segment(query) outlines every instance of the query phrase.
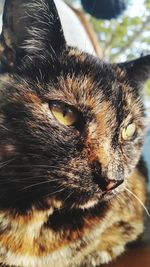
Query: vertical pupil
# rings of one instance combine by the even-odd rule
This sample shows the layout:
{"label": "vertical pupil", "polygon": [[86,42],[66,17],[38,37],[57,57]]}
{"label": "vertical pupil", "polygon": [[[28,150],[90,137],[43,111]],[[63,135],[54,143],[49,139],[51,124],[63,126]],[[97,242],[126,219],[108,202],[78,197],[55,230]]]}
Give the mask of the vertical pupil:
{"label": "vertical pupil", "polygon": [[63,116],[64,118],[68,112],[68,109],[65,105],[63,108],[62,106]]}

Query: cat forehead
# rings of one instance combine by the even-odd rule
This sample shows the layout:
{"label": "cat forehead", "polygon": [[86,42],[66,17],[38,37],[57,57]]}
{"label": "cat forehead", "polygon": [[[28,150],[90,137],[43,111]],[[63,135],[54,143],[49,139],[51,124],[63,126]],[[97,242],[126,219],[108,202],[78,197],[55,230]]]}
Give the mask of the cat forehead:
{"label": "cat forehead", "polygon": [[[131,103],[135,102],[138,97],[129,85],[124,71],[116,65],[103,62],[101,59],[97,58],[73,48],[71,48],[62,55],[55,67],[54,72],[51,72],[51,64],[50,66],[46,64],[44,68],[40,70],[40,65],[36,78],[32,83],[28,83],[28,78],[21,79],[20,83],[26,96],[30,90],[34,96],[35,93],[39,98],[44,97],[45,101],[52,100],[60,100],[74,106],[81,111],[92,111],[92,113],[96,113],[112,111],[115,113],[118,108],[123,110],[126,106],[128,110],[132,107]],[[30,103],[30,97],[25,97],[25,101],[28,99]],[[23,90],[19,87],[19,92]],[[45,80],[45,76],[49,78]]]}
{"label": "cat forehead", "polygon": [[57,78],[57,82],[52,87],[51,84],[48,88],[48,97],[53,98],[65,100],[69,103],[77,105],[81,104],[85,104],[92,107],[105,100],[114,103],[119,102],[125,95],[130,88],[125,78],[125,74],[119,67],[108,64],[99,59],[93,57],[79,51],[71,50],[69,54],[63,61],[61,65],[61,71]]}

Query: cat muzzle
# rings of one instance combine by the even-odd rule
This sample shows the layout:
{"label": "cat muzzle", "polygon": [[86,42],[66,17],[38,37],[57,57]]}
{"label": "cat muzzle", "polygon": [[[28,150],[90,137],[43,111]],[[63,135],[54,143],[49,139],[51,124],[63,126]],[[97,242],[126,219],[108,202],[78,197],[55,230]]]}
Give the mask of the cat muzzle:
{"label": "cat muzzle", "polygon": [[101,167],[98,161],[96,161],[92,164],[93,174],[93,179],[95,183],[96,183],[103,192],[107,192],[112,190],[118,187],[124,182],[123,175],[122,171],[120,171],[116,174],[114,175],[118,177],[119,178],[113,179],[111,179],[107,178],[107,174],[106,173],[102,173]]}
{"label": "cat muzzle", "polygon": [[103,191],[106,191],[107,192],[112,190],[116,188],[124,182],[124,180],[122,179],[118,180],[105,180],[105,186],[103,187]]}

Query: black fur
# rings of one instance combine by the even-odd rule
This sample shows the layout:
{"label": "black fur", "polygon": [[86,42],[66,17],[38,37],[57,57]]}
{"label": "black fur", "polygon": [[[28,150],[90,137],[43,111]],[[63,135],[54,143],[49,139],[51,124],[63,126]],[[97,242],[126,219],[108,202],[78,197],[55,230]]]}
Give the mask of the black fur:
{"label": "black fur", "polygon": [[[129,162],[124,166],[122,162],[122,154],[119,141],[122,122],[130,112],[126,99],[131,97],[135,103],[140,95],[138,89],[139,85],[147,76],[147,69],[150,63],[150,56],[127,63],[122,63],[117,65],[105,63],[101,60],[85,53],[76,56],[76,49],[67,46],[64,37],[60,21],[53,1],[43,0],[25,2],[21,0],[6,0],[3,18],[4,22],[1,43],[5,48],[1,56],[3,70],[11,72],[12,82],[3,83],[0,93],[0,113],[3,118],[1,123],[3,127],[0,130],[0,139],[4,145],[8,143],[12,144],[16,150],[15,156],[5,165],[0,170],[0,178],[3,185],[0,189],[0,209],[11,207],[22,210],[30,208],[32,204],[47,207],[47,197],[55,196],[56,198],[65,200],[70,195],[68,199],[68,207],[83,205],[90,199],[102,196],[103,179],[109,178],[109,169],[100,162],[101,167],[97,174],[89,158],[85,158],[85,150],[88,150],[89,155],[103,143],[103,139],[99,141],[99,136],[91,141],[94,143],[87,148],[86,140],[89,130],[89,125],[96,122],[96,114],[99,114],[104,101],[109,102],[110,108],[106,113],[110,112],[106,124],[107,134],[111,141],[113,153],[117,153],[118,160],[113,159],[112,175],[117,179],[124,178],[125,169],[132,170]],[[59,123],[52,117],[41,109],[42,105],[58,98],[59,94],[63,95],[64,101],[78,109],[81,115],[80,127],[65,127]],[[136,166],[139,155],[136,159],[132,151],[133,146],[141,148],[144,136],[140,133],[134,140],[123,145],[122,149],[131,162],[134,157]],[[137,119],[137,124],[142,122],[144,115],[142,101],[138,106],[140,120]],[[95,98],[95,106],[91,107],[85,101],[87,97]],[[70,92],[71,99],[65,99],[63,83],[66,91]],[[71,87],[74,81],[80,86],[75,90]],[[99,184],[93,181],[98,174],[100,178]],[[72,84],[65,85],[69,78],[72,79]],[[34,95],[37,100],[31,98],[25,95]],[[4,33],[8,33],[10,40],[8,41]],[[81,86],[87,80],[87,87]],[[119,74],[122,68],[124,74]],[[75,183],[77,189],[72,189]],[[76,160],[72,166],[72,159]],[[11,54],[11,63],[8,59]],[[114,120],[110,117],[115,114]],[[74,50],[74,55],[69,54]],[[68,177],[71,173],[73,178]]]}

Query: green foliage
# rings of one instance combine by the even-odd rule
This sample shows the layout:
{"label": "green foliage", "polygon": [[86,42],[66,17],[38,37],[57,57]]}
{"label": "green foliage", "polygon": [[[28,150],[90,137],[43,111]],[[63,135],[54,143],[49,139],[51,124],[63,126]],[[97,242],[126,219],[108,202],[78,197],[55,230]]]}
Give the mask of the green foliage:
{"label": "green foliage", "polygon": [[[105,20],[98,20],[90,16],[90,20],[92,24],[94,29],[97,33],[99,38],[102,57],[111,62],[116,62],[128,60],[139,57],[144,54],[150,53],[150,0],[144,0],[145,9],[143,13],[142,11],[140,16],[131,16],[130,12],[125,12],[123,16],[121,16],[117,19],[109,20],[111,21]],[[145,85],[146,91],[150,96],[150,80]],[[69,2],[76,3],[78,0],[66,0]],[[136,0],[133,0],[133,9],[136,4]]]}
{"label": "green foliage", "polygon": [[[150,0],[145,0],[144,4],[145,6],[145,11],[139,16],[131,16],[130,12],[125,12],[123,16],[121,16],[117,19],[114,19],[110,21],[104,20],[98,20],[90,16],[90,20],[93,25],[93,27],[97,33],[99,38],[101,51],[102,56],[107,60],[111,62],[117,62],[121,61],[130,60],[134,58],[139,57],[144,54],[150,53]],[[146,91],[150,96],[150,80],[145,85]],[[66,2],[73,3],[80,2],[77,0],[66,0]],[[136,6],[136,0],[134,0],[132,5]],[[93,1],[95,0],[90,0]]]}
{"label": "green foliage", "polygon": [[102,56],[112,62],[117,61],[123,60],[130,59],[140,56],[142,54],[147,52],[150,46],[150,0],[145,1],[145,12],[139,16],[132,17],[127,15],[127,11],[124,16],[119,17],[118,19],[114,19],[110,21],[97,20],[94,18],[90,18],[91,21],[95,30],[98,34],[102,53]]}

